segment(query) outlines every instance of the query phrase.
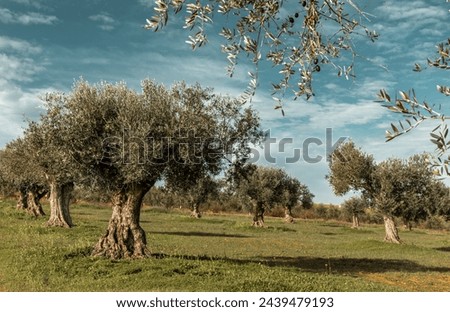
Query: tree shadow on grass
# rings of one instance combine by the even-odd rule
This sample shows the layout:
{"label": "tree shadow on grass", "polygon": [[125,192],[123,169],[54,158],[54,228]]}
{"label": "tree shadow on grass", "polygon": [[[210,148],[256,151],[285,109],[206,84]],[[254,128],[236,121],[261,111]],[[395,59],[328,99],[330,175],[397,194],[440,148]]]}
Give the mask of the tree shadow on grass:
{"label": "tree shadow on grass", "polygon": [[166,232],[150,231],[149,234],[158,234],[169,235],[186,236],[190,236],[211,237],[217,237],[236,238],[248,238],[252,236],[237,234],[213,233],[207,232]]}
{"label": "tree shadow on grass", "polygon": [[271,258],[263,258],[264,262],[269,266],[295,267],[308,272],[327,273],[325,272],[342,273],[357,273],[361,272],[370,273],[379,273],[396,271],[399,272],[425,272],[429,271],[433,272],[450,273],[450,267],[434,267],[424,266],[410,260],[396,259],[380,259],[358,258],[332,258],[310,257],[275,257]]}
{"label": "tree shadow on grass", "polygon": [[409,260],[385,259],[351,258],[332,258],[310,257],[274,257],[251,259],[236,259],[206,256],[178,255],[169,255],[158,253],[151,256],[158,259],[170,258],[174,258],[186,260],[207,261],[222,261],[235,264],[261,264],[270,267],[288,267],[297,268],[304,272],[319,273],[329,273],[346,274],[369,273],[404,272],[416,273],[419,272],[429,272],[450,273],[450,267],[434,267],[424,266]]}
{"label": "tree shadow on grass", "polygon": [[435,248],[435,250],[446,252],[450,252],[450,247],[438,247],[440,248]]}

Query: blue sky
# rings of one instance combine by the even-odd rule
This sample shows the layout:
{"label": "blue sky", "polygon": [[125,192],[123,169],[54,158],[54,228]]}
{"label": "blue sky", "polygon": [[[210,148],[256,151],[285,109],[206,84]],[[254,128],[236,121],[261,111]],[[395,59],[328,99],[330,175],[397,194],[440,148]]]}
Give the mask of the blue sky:
{"label": "blue sky", "polygon": [[[160,32],[156,33],[142,29],[146,19],[153,15],[152,0],[91,0],[79,1],[57,0],[0,0],[0,147],[21,134],[26,125],[24,118],[36,119],[42,111],[39,96],[54,90],[69,91],[76,79],[82,77],[92,83],[104,80],[112,82],[125,81],[130,87],[138,89],[142,79],[151,78],[170,86],[173,82],[183,80],[189,83],[199,82],[204,86],[214,87],[216,92],[238,96],[246,89],[248,78],[246,74],[253,67],[243,62],[233,78],[227,78],[225,68],[227,64],[225,55],[220,52],[221,37],[213,35],[222,25],[213,25],[209,30],[209,45],[193,52],[185,42],[189,34],[181,28],[181,15]],[[325,70],[315,77],[314,83],[316,96],[307,102],[303,99],[292,101],[292,97],[286,96],[285,117],[273,110],[274,104],[271,96],[270,82],[277,82],[277,70],[263,65],[260,75],[260,85],[252,104],[261,115],[263,128],[268,129],[277,142],[271,145],[270,153],[276,160],[276,165],[284,168],[310,187],[318,202],[339,203],[342,199],[334,196],[325,178],[329,167],[325,159],[326,147],[326,128],[332,128],[333,144],[339,137],[349,137],[366,152],[373,154],[377,162],[390,157],[407,157],[415,153],[433,150],[428,133],[436,124],[423,124],[411,134],[385,144],[384,132],[397,117],[374,102],[377,92],[383,88],[394,94],[399,91],[414,88],[419,98],[434,104],[445,103],[445,99],[435,91],[437,84],[449,85],[448,74],[431,68],[419,73],[411,71],[415,62],[425,65],[426,57],[434,57],[435,45],[448,37],[450,4],[443,0],[413,0],[353,1],[371,15],[367,25],[379,33],[381,38],[375,43],[357,38],[354,43],[360,56],[356,61],[355,79],[338,78],[334,72]],[[307,138],[315,138],[308,151],[310,158],[322,157],[321,161],[309,164],[303,157],[294,163],[285,162],[294,155],[294,149],[302,149]],[[284,151],[278,143],[284,138],[292,138],[284,143]],[[268,163],[261,159],[260,164]]]}

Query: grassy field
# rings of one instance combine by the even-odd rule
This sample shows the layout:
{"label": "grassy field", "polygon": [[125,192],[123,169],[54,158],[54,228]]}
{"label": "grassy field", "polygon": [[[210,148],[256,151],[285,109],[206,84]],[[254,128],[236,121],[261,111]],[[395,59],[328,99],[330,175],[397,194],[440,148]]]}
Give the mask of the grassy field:
{"label": "grassy field", "polygon": [[296,224],[286,224],[279,218],[267,218],[266,228],[250,228],[250,217],[243,215],[206,215],[198,221],[181,212],[170,212],[158,209],[145,208],[141,214],[142,225],[147,233],[149,246],[154,256],[148,259],[115,261],[89,257],[90,250],[105,230],[111,212],[110,208],[87,205],[72,205],[72,216],[77,226],[71,229],[45,227],[46,218],[36,219],[14,209],[15,202],[0,199],[0,291],[7,291],[357,291],[450,291],[450,233],[424,230],[401,231],[400,234],[405,243],[401,245],[383,243],[384,228],[380,226],[365,226],[359,230],[350,229],[348,224],[333,222],[297,220]]}

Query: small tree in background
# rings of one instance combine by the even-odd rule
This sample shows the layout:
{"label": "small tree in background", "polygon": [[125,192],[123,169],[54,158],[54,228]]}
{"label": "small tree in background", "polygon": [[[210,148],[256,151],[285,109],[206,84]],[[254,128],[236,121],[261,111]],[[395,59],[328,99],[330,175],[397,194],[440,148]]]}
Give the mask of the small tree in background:
{"label": "small tree in background", "polygon": [[186,200],[188,205],[191,210],[191,216],[195,218],[201,218],[200,205],[204,204],[211,196],[217,195],[218,191],[218,183],[210,175],[206,175],[199,178],[195,181],[183,180],[184,181],[179,180],[167,185],[168,189],[173,193],[179,194]]}
{"label": "small tree in background", "polygon": [[297,179],[286,175],[284,179],[282,195],[280,200],[283,207],[284,205],[285,215],[285,222],[290,223],[294,223],[294,218],[292,214],[292,209],[300,203],[303,208],[308,209],[312,207],[314,195],[310,192],[307,186],[303,184]]}
{"label": "small tree in background", "polygon": [[352,228],[359,228],[360,224],[359,220],[359,216],[364,213],[364,210],[367,206],[367,201],[363,198],[360,196],[354,196],[344,201],[342,205],[343,209],[349,213],[352,217]]}
{"label": "small tree in background", "polygon": [[283,206],[288,216],[286,221],[293,222],[291,210],[300,201],[307,206],[311,205],[313,196],[309,191],[306,186],[302,185],[297,179],[288,176],[284,169],[259,166],[252,164],[247,164],[233,167],[227,173],[228,177],[232,182],[232,186],[234,190],[234,194],[244,201],[253,212],[253,226],[261,227],[264,226],[264,213],[278,204]]}
{"label": "small tree in background", "polygon": [[394,217],[403,218],[407,224],[413,221],[426,218],[434,208],[428,208],[433,202],[433,189],[438,185],[429,167],[427,155],[414,155],[407,160],[389,159],[376,165],[373,158],[355,147],[354,142],[347,142],[338,147],[333,153],[331,159],[329,181],[336,195],[345,195],[349,190],[361,191],[363,196],[368,199],[370,204],[383,214],[386,234],[384,241],[400,243],[400,239]]}
{"label": "small tree in background", "polygon": [[17,209],[26,211],[36,217],[45,215],[40,201],[48,192],[48,188],[42,170],[36,163],[31,156],[31,152],[28,142],[23,138],[19,138],[7,144],[4,150],[0,151],[0,172],[4,181],[8,186],[8,188],[18,193]]}

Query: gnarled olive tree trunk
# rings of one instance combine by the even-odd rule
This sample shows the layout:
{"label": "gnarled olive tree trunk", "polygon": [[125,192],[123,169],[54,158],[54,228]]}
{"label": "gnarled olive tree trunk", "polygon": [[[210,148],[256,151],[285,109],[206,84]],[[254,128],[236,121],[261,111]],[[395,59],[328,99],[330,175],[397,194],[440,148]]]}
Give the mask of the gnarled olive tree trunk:
{"label": "gnarled olive tree trunk", "polygon": [[394,219],[390,216],[385,215],[384,217],[383,215],[384,220],[385,228],[386,235],[384,241],[389,242],[400,244],[401,242],[400,238],[398,234],[398,230],[395,223]]}
{"label": "gnarled olive tree trunk", "polygon": [[74,188],[74,182],[60,183],[53,179],[49,180],[50,194],[49,200],[50,206],[50,217],[47,223],[48,226],[54,226],[65,227],[69,228],[73,226],[72,220],[70,214],[69,208],[71,196]]}
{"label": "gnarled olive tree trunk", "polygon": [[40,191],[36,189],[31,189],[28,194],[28,212],[34,216],[36,217],[41,216],[45,216],[45,212],[44,212],[41,204],[40,201],[47,193],[47,191],[43,191],[43,190]]}
{"label": "gnarled olive tree trunk", "polygon": [[263,203],[256,203],[254,211],[254,214],[252,226],[259,227],[263,227],[264,225],[264,212],[265,212],[264,208]]}
{"label": "gnarled olive tree trunk", "polygon": [[200,206],[196,203],[194,203],[192,209],[191,216],[198,219],[201,218],[201,213],[199,207]]}
{"label": "gnarled olive tree trunk", "polygon": [[25,187],[20,187],[19,190],[18,198],[16,207],[18,211],[19,210],[28,210],[28,189]]}
{"label": "gnarled olive tree trunk", "polygon": [[146,244],[146,236],[144,231],[139,224],[140,218],[140,212],[145,194],[149,191],[153,184],[134,184],[132,185],[127,185],[115,194],[112,199],[113,209],[112,215],[106,233],[100,239],[94,248],[92,255],[107,257],[112,259],[129,258],[139,258],[144,257],[150,254]]}
{"label": "gnarled olive tree trunk", "polygon": [[285,214],[284,221],[287,223],[294,223],[294,217],[293,219],[291,208],[287,207],[285,207]]}
{"label": "gnarled olive tree trunk", "polygon": [[352,217],[352,228],[357,228],[355,229],[359,228],[360,224],[359,220],[359,216],[357,214],[353,214]]}

